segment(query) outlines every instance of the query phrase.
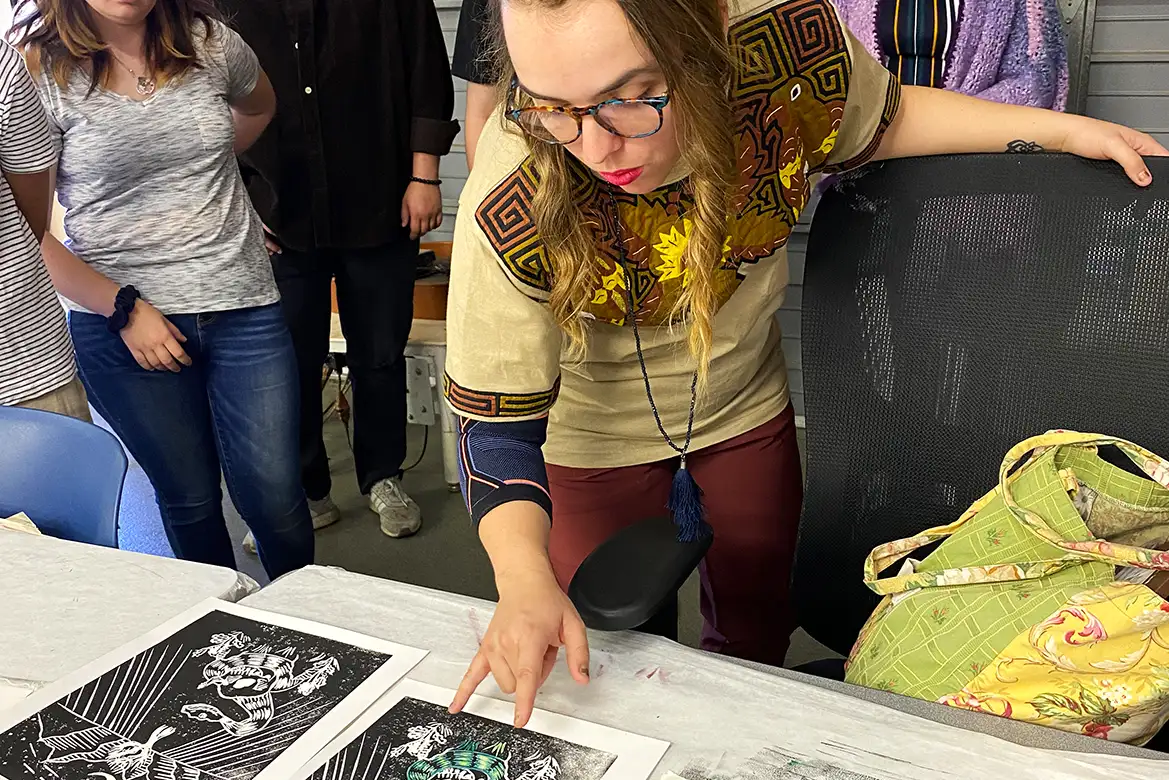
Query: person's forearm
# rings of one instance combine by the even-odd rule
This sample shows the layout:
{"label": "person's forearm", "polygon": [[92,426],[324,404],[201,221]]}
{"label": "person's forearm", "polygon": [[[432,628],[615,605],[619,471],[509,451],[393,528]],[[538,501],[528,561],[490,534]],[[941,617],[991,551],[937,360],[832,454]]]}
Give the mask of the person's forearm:
{"label": "person's forearm", "polygon": [[478,528],[480,539],[491,561],[497,584],[506,580],[519,577],[551,575],[552,571],[547,549],[550,520],[544,509],[536,504],[528,501],[513,501],[498,506],[483,517]]}
{"label": "person's forearm", "polygon": [[234,143],[234,150],[236,154],[241,154],[251,147],[263,133],[274,116],[274,111],[257,114],[245,114],[233,109],[232,112],[235,136]]}
{"label": "person's forearm", "polygon": [[41,172],[29,174],[18,174],[4,173],[17,206],[24,217],[37,242],[41,242],[47,233],[51,218],[53,204],[55,172],[53,168]]}
{"label": "person's forearm", "polygon": [[1068,133],[1082,117],[1041,109],[996,103],[940,89],[905,86],[897,115],[885,134],[875,159],[952,154],[1004,152],[1018,144],[1032,150],[1061,151]]}
{"label": "person's forearm", "polygon": [[416,152],[413,155],[412,172],[412,176],[419,178],[433,180],[437,180],[439,177],[440,157],[431,154]]}
{"label": "person's forearm", "polygon": [[467,162],[469,171],[473,166],[478,142],[481,134],[495,106],[496,98],[496,90],[494,86],[469,82],[467,86],[467,102],[464,134]]}
{"label": "person's forearm", "polygon": [[53,234],[46,234],[42,246],[43,255],[54,286],[58,292],[66,298],[95,313],[107,316],[113,315],[115,299],[119,289],[119,285],[95,270],[71,252]]}

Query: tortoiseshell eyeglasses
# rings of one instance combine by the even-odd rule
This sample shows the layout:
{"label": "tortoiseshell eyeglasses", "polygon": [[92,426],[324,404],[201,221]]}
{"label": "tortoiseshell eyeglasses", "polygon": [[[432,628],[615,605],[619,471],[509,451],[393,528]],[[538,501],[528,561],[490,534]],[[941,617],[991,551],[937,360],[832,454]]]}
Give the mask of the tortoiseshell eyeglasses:
{"label": "tortoiseshell eyeglasses", "polygon": [[552,144],[564,145],[574,143],[581,136],[583,118],[590,115],[606,131],[623,138],[643,138],[657,133],[663,125],[663,109],[669,104],[669,95],[634,99],[611,99],[587,107],[533,106],[515,108],[515,100],[520,91],[519,84],[513,80],[506,116],[535,139]]}

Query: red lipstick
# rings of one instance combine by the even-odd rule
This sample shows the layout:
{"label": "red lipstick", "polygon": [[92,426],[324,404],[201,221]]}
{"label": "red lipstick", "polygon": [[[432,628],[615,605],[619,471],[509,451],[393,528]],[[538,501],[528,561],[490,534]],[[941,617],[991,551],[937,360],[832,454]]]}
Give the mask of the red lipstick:
{"label": "red lipstick", "polygon": [[601,177],[612,185],[623,187],[630,185],[640,177],[643,171],[643,167],[634,168],[608,172],[598,172]]}

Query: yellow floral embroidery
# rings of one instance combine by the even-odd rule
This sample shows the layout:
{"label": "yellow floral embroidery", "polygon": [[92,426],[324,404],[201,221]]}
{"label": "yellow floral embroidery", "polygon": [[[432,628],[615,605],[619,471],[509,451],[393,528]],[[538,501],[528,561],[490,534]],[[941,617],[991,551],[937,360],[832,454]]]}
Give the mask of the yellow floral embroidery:
{"label": "yellow floral embroidery", "polygon": [[824,140],[817,151],[827,156],[831,153],[835,146],[838,134],[838,129],[833,129]]}
{"label": "yellow floral embroidery", "polygon": [[601,278],[602,287],[596,290],[592,299],[593,304],[602,305],[608,302],[611,296],[618,305],[623,304],[623,299],[614,293],[619,289],[623,291],[627,289],[625,275],[620,267],[616,267],[612,273]]}
{"label": "yellow floral embroidery", "polygon": [[683,259],[684,250],[689,240],[693,225],[691,219],[683,219],[683,232],[679,232],[676,226],[671,226],[669,233],[659,233],[659,243],[653,248],[658,251],[661,261],[657,267],[660,282],[664,282],[681,277],[683,289],[689,285],[689,270],[684,268]]}
{"label": "yellow floral embroidery", "polygon": [[[683,289],[689,285],[689,270],[684,267],[683,255],[691,235],[693,224],[690,219],[683,219],[683,229],[681,233],[676,226],[671,226],[668,233],[659,233],[659,243],[653,247],[659,254],[661,261],[657,266],[659,281],[664,282],[675,279],[681,278]],[[730,236],[726,237],[723,244],[722,256],[724,260],[731,254]]]}
{"label": "yellow floral embroidery", "polygon": [[785,188],[791,188],[793,178],[803,169],[803,160],[798,157],[786,165],[780,170],[779,174],[781,182]]}

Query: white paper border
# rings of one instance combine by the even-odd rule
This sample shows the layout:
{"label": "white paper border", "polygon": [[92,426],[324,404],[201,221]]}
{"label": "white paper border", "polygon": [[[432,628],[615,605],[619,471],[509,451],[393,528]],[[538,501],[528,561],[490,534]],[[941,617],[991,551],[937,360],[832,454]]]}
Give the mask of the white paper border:
{"label": "white paper border", "polygon": [[117,649],[38,690],[23,700],[0,712],[0,733],[5,732],[76,690],[170,637],[178,631],[213,611],[218,611],[299,632],[337,641],[370,651],[392,655],[391,659],[380,667],[258,774],[253,780],[283,780],[320,752],[323,747],[423,659],[428,651],[409,647],[329,625],[249,607],[212,598],[204,601]]}
{"label": "white paper border", "polygon": [[[616,759],[601,780],[649,780],[669,747],[669,743],[536,708],[525,729],[616,755]],[[455,691],[405,678],[382,697],[338,737],[288,780],[306,780],[355,740],[404,698],[411,697],[445,707],[449,706]],[[468,713],[510,725],[514,718],[514,703],[473,694],[465,709]]]}

